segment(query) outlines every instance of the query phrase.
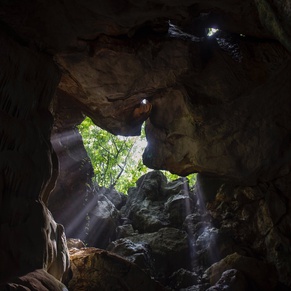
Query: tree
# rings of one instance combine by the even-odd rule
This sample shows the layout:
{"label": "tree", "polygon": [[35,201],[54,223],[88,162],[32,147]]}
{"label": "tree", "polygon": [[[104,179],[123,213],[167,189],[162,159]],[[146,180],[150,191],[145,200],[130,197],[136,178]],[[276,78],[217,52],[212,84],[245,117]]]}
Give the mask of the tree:
{"label": "tree", "polygon": [[[137,179],[150,170],[142,163],[142,153],[146,145],[146,140],[144,130],[142,130],[141,136],[133,137],[116,136],[100,128],[93,123],[91,119],[87,117],[78,127],[83,139],[84,146],[91,160],[95,175],[94,179],[97,184],[108,188],[115,188],[120,192],[127,193],[128,188],[134,186]],[[179,176],[163,171],[167,178],[171,180],[177,179]]]}

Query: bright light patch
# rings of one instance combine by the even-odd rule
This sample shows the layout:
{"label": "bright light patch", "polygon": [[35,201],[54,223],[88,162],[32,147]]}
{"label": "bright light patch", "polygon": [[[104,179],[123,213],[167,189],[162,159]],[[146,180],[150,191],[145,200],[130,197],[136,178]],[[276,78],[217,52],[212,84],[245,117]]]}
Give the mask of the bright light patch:
{"label": "bright light patch", "polygon": [[219,30],[220,29],[213,28],[209,28],[208,31],[207,36],[210,37],[217,33]]}

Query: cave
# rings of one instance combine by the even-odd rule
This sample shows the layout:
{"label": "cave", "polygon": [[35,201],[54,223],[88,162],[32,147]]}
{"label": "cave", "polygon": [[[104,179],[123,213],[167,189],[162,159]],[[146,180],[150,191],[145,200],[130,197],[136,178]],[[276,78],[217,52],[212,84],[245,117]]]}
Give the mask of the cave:
{"label": "cave", "polygon": [[[0,76],[0,290],[171,290],[276,290],[291,290],[291,175],[290,171],[291,159],[291,81],[291,6],[290,1],[258,0],[210,0],[153,0],[133,1],[129,0],[87,1],[1,0],[0,5],[1,70]],[[84,206],[80,201],[93,199],[90,189],[94,173],[77,127],[87,115],[97,125],[115,135],[138,136],[144,121],[148,144],[143,154],[143,162],[154,171],[136,182],[142,188],[148,201],[160,201],[171,215],[165,224],[160,221],[150,225],[142,223],[137,235],[125,228],[121,230],[132,235],[131,245],[137,247],[137,237],[150,241],[148,233],[153,233],[155,241],[172,236],[178,245],[195,238],[195,247],[206,237],[216,236],[214,257],[205,251],[197,260],[197,249],[190,254],[183,249],[179,258],[176,253],[166,254],[168,264],[159,252],[156,267],[165,273],[154,278],[136,264],[124,259],[115,251],[117,247],[110,239],[111,247],[106,249],[92,247],[68,250],[66,236],[82,237],[85,226],[79,227],[80,234],[67,229],[69,216],[57,216],[67,212],[84,216]],[[196,193],[186,196],[182,189],[185,178],[172,183],[166,181],[158,170],[166,170],[184,177],[192,173],[197,173]],[[179,198],[192,203],[190,216],[182,218],[171,209]],[[70,265],[76,269],[88,263],[98,265],[98,270],[86,270],[78,277]],[[200,278],[189,269],[192,261],[201,263]],[[143,203],[133,192],[128,194],[131,205]],[[125,214],[137,217],[136,208],[125,207]],[[202,215],[192,204],[196,201],[204,209]],[[176,224],[184,224],[184,230],[178,229]],[[179,286],[177,277],[184,280]],[[180,270],[174,269],[175,261]],[[201,235],[196,237],[198,227]]]}

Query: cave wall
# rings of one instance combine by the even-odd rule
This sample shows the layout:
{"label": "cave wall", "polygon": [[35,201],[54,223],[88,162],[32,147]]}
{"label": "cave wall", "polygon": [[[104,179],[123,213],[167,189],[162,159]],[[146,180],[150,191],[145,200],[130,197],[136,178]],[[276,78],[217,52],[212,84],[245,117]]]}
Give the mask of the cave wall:
{"label": "cave wall", "polygon": [[[46,187],[50,181],[52,169],[52,156],[53,150],[49,140],[53,121],[52,115],[49,111],[49,106],[60,78],[60,74],[58,69],[51,58],[34,50],[32,50],[16,41],[2,29],[0,33],[1,41],[1,74],[0,78],[1,90],[0,132],[1,136],[0,144],[1,152],[0,175],[0,202],[1,206],[0,227],[1,234],[0,239],[1,258],[0,271],[0,281],[4,282],[14,276],[21,276],[39,269],[49,270],[62,248],[53,244],[59,242],[55,235],[63,237],[63,228],[55,223],[42,199],[46,195]],[[59,272],[53,267],[53,274],[60,279]]]}
{"label": "cave wall", "polygon": [[[221,35],[216,37],[194,41],[173,37],[149,35],[143,38],[119,40],[103,36],[91,43],[92,54],[85,52],[57,55],[57,62],[66,73],[60,83],[61,90],[74,91],[72,95],[88,115],[100,126],[114,133],[135,134],[142,121],[149,117],[146,123],[146,135],[150,142],[144,153],[144,161],[147,166],[157,169],[166,169],[181,175],[186,175],[193,172],[201,172],[230,178],[245,183],[254,184],[259,180],[269,180],[288,173],[291,158],[289,132],[291,128],[289,98],[290,86],[289,77],[291,68],[290,53],[278,43],[265,40],[258,42],[242,36]],[[138,121],[134,115],[134,109],[138,108],[142,99],[146,99],[152,106],[151,111]]]}
{"label": "cave wall", "polygon": [[[86,185],[92,175],[90,165],[83,150],[76,161],[68,136],[60,138],[59,133],[66,132],[77,139],[77,148],[82,146],[75,127],[85,114],[91,117],[96,124],[115,134],[138,135],[142,123],[146,120],[146,132],[149,143],[144,155],[145,164],[156,169],[165,169],[183,175],[195,172],[225,179],[238,185],[254,186],[288,176],[291,161],[290,142],[290,35],[290,5],[288,0],[276,1],[267,0],[243,1],[196,1],[192,0],[174,1],[83,1],[17,1],[0,1],[0,35],[1,39],[0,106],[0,198],[1,208],[0,223],[1,281],[5,281],[12,276],[29,274],[37,269],[48,270],[59,280],[66,266],[67,255],[62,227],[55,223],[45,205],[59,177],[57,188],[68,197],[60,199],[65,206],[70,193],[60,189],[65,185],[61,180],[84,165],[89,172],[82,179],[82,185]],[[222,31],[211,39],[206,37],[205,28],[218,26]],[[66,168],[64,162],[69,155],[69,162],[77,162],[71,170]],[[283,217],[285,208],[274,209],[276,216]],[[71,175],[72,190],[80,187]],[[52,143],[60,152],[55,153],[50,141],[54,122]],[[289,197],[288,188],[281,187],[284,196]],[[148,106],[142,107],[142,99],[147,99]]]}

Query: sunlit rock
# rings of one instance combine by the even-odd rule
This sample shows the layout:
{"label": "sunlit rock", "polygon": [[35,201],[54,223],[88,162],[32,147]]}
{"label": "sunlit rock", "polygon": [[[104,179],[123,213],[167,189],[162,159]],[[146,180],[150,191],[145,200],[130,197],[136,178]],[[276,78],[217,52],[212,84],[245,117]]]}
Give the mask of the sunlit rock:
{"label": "sunlit rock", "polygon": [[48,273],[52,275],[57,279],[61,281],[63,275],[67,270],[70,264],[68,251],[66,237],[64,231],[64,227],[61,225],[56,223],[53,218],[50,212],[48,210],[48,215],[50,227],[48,231],[48,262],[47,269]]}
{"label": "sunlit rock", "polygon": [[137,181],[136,186],[129,189],[127,202],[121,210],[122,216],[129,219],[134,229],[139,231],[140,233],[157,231],[163,227],[172,226],[181,226],[183,223],[187,215],[193,211],[193,202],[189,195],[188,185],[186,180],[180,179],[174,181],[168,182],[165,176],[160,171],[153,171],[144,175]]}
{"label": "sunlit rock", "polygon": [[130,239],[119,239],[111,243],[107,248],[107,250],[116,254],[123,257],[129,261],[138,265],[140,268],[153,277],[155,276],[156,272],[154,264],[154,260],[151,249],[150,245],[142,241],[137,243],[133,243]]}
{"label": "sunlit rock", "polygon": [[[147,240],[149,235],[157,235],[151,243],[164,260],[157,260],[162,274],[166,272],[169,257],[171,273],[182,264],[172,250],[178,243],[182,245],[184,264],[189,259],[188,271],[201,271],[205,265],[196,266],[194,245],[204,249],[215,247],[221,256],[227,255],[227,249],[237,251],[242,261],[241,272],[265,290],[276,287],[273,280],[267,287],[258,271],[253,278],[245,267],[260,258],[276,267],[280,283],[291,288],[290,241],[291,210],[290,199],[290,131],[291,127],[290,84],[291,63],[290,56],[290,6],[288,0],[204,1],[189,0],[101,1],[25,1],[1,1],[0,8],[0,68],[0,282],[19,276],[5,288],[63,289],[63,285],[46,272],[47,267],[57,278],[61,276],[65,258],[62,228],[51,219],[46,207],[47,203],[55,206],[53,213],[64,214],[55,218],[58,223],[64,221],[66,233],[85,238],[89,228],[90,212],[102,220],[110,212],[114,217],[111,225],[105,224],[111,235],[104,233],[107,245],[113,238],[114,227],[119,226],[116,203],[95,200],[91,179],[94,173],[75,127],[87,113],[95,123],[112,132],[126,135],[139,134],[141,125],[145,120],[148,146],[144,154],[144,162],[153,169],[166,169],[182,175],[199,172],[211,186],[199,188],[205,200],[180,197],[177,209],[185,209],[182,202],[193,200],[193,214],[177,216],[179,211],[173,210],[175,200],[168,200],[171,195],[185,195],[176,191],[181,181],[168,185],[162,175],[155,173],[157,179],[142,186],[142,195],[134,200],[135,190],[130,190],[129,200],[134,204],[123,207],[124,222],[132,225],[133,232],[128,229],[131,239]],[[239,275],[226,271],[220,281],[212,283],[227,287],[232,278],[240,280]],[[221,33],[210,38],[205,37],[207,28],[219,28]],[[222,179],[222,187],[212,187],[214,179]],[[262,265],[266,280],[274,279]],[[201,282],[187,288],[200,291]],[[180,222],[186,217],[185,230],[180,229]],[[132,285],[134,289],[141,289],[139,283]],[[53,135],[50,142],[52,124],[54,123]],[[215,244],[208,243],[215,237]]]}
{"label": "sunlit rock", "polygon": [[0,77],[0,185],[0,205],[1,209],[0,224],[0,282],[5,282],[9,278],[16,276],[23,276],[38,269],[45,269],[50,262],[48,250],[49,236],[51,230],[50,221],[45,204],[46,191],[52,176],[53,150],[50,143],[50,136],[53,119],[48,108],[60,77],[59,71],[51,59],[44,55],[21,44],[7,31],[0,27],[0,36],[1,45],[0,52],[0,64],[1,68]]}
{"label": "sunlit rock", "polygon": [[106,248],[111,241],[116,238],[116,229],[119,224],[120,216],[119,211],[115,207],[113,203],[103,195],[101,193],[96,201],[94,206],[88,214],[88,218],[89,230],[90,230],[86,239],[90,246],[93,246],[101,248]]}
{"label": "sunlit rock", "polygon": [[[186,71],[174,87],[163,92],[151,100],[153,109],[146,124],[146,132],[149,143],[143,155],[145,164],[156,169],[165,169],[184,175],[196,171],[231,179],[250,184],[256,183],[258,179],[268,180],[288,173],[290,162],[290,143],[286,143],[288,134],[285,128],[291,128],[288,119],[290,107],[288,98],[289,84],[287,76],[291,68],[289,62],[290,56],[288,52],[279,45],[265,43],[255,46],[241,39],[242,62],[236,62],[228,56],[231,67],[227,65],[225,52],[210,45],[210,52],[205,61],[201,56],[205,47],[198,45],[190,45],[188,58],[192,59],[192,66],[185,67]],[[274,156],[280,151],[280,160]],[[268,56],[261,55],[262,51],[266,51]],[[277,88],[274,96],[273,88]],[[253,71],[248,69],[255,66]],[[239,76],[244,76],[242,80]]]}
{"label": "sunlit rock", "polygon": [[[267,261],[276,267],[280,281],[289,286],[290,282],[291,263],[289,259],[291,252],[290,245],[288,241],[288,234],[291,230],[291,214],[288,205],[290,205],[290,200],[288,196],[284,194],[286,189],[290,189],[290,175],[273,181],[271,184],[263,183],[255,187],[234,186],[229,184],[224,185],[217,194],[216,199],[207,205],[212,216],[216,221],[220,221],[219,232],[229,238],[225,245],[229,245],[228,250],[233,250],[247,256],[255,256],[254,252],[264,256]],[[218,249],[220,244],[217,244]]]}
{"label": "sunlit rock", "polygon": [[188,214],[193,212],[194,207],[193,206],[193,202],[189,196],[185,195],[178,194],[172,196],[166,201],[165,206],[165,211],[170,214],[169,215],[169,221],[170,219],[172,225],[180,227],[183,223]]}
{"label": "sunlit rock", "polygon": [[80,239],[72,238],[68,238],[67,241],[67,245],[68,249],[75,248],[80,249],[84,247],[85,247],[84,241],[83,243]]}
{"label": "sunlit rock", "polygon": [[66,95],[61,95],[57,94],[54,99],[52,111],[54,116],[54,125],[51,138],[51,142],[57,157],[57,165],[54,170],[55,174],[56,184],[49,195],[48,206],[56,221],[64,226],[65,230],[66,236],[70,238],[79,238],[84,241],[86,236],[86,227],[88,227],[86,218],[88,212],[93,208],[92,202],[94,195],[93,191],[92,178],[94,174],[91,163],[82,141],[82,138],[75,125],[81,123],[84,117],[75,103],[71,103]]}
{"label": "sunlit rock", "polygon": [[132,226],[131,224],[125,224],[118,226],[116,229],[116,234],[117,238],[122,238],[134,235],[136,233],[138,233],[138,231],[135,231]]}
{"label": "sunlit rock", "polygon": [[85,248],[78,250],[71,250],[71,276],[66,283],[70,291],[89,290],[139,290],[150,291],[165,290],[161,285],[154,280],[136,265],[116,255],[110,253],[106,251],[94,248]]}
{"label": "sunlit rock", "polygon": [[169,278],[169,285],[172,289],[177,290],[181,290],[182,288],[186,288],[190,286],[197,286],[199,282],[199,278],[197,274],[188,270],[182,269],[178,269],[177,271],[172,274]]}
{"label": "sunlit rock", "polygon": [[102,194],[107,197],[106,198],[110,200],[116,208],[118,210],[126,203],[127,197],[125,194],[119,192],[114,189],[109,189],[105,187],[97,187],[99,188],[95,190],[98,192],[98,195]]}

